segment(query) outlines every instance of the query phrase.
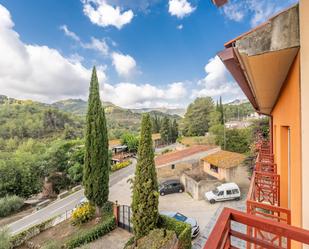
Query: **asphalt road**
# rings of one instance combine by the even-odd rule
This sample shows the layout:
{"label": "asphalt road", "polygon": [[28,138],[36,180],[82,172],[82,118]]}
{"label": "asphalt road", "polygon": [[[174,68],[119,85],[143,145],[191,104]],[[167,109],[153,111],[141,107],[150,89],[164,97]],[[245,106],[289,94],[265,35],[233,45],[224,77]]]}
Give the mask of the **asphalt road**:
{"label": "asphalt road", "polygon": [[[44,208],[23,218],[8,225],[8,227],[10,230],[11,234],[15,234],[27,228],[40,223],[58,215],[65,213],[65,212],[73,209],[79,202],[84,196],[84,189],[76,192],[63,199],[56,201]],[[136,161],[134,158],[131,165],[127,167],[115,172],[110,175],[110,180],[109,185],[110,187],[114,185],[123,179],[133,174],[135,169]]]}

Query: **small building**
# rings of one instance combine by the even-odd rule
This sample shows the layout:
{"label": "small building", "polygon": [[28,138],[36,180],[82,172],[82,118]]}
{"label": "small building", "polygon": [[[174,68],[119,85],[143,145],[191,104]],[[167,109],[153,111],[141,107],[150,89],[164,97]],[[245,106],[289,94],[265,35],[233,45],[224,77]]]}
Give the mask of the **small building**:
{"label": "small building", "polygon": [[204,171],[205,172],[210,175],[222,181],[237,181],[236,177],[238,176],[239,171],[238,166],[242,165],[245,159],[245,156],[241,154],[227,151],[222,150],[207,156],[202,159]]}
{"label": "small building", "polygon": [[158,178],[180,177],[181,173],[185,171],[185,170],[189,170],[199,165],[200,159],[210,154],[218,151],[219,149],[218,147],[202,145],[195,145],[185,149],[164,154],[160,155],[155,158],[155,162]]}

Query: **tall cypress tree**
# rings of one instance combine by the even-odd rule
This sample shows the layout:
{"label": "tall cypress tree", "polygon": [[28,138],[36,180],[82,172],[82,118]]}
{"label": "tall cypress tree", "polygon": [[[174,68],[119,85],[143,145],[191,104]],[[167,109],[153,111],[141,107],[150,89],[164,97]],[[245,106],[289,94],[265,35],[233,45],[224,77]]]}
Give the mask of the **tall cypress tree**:
{"label": "tall cypress tree", "polygon": [[171,136],[170,129],[170,120],[166,117],[164,117],[162,121],[160,132],[161,138],[164,143],[169,143],[170,139],[170,134]]}
{"label": "tall cypress tree", "polygon": [[135,239],[137,239],[148,234],[148,232],[156,227],[158,220],[158,199],[159,195],[158,192],[158,188],[157,177],[155,168],[153,147],[151,130],[152,131],[150,118],[149,114],[145,114],[142,119],[140,139],[139,147],[138,152],[138,159],[136,167],[133,188],[133,192],[132,209],[133,215],[132,219]]}
{"label": "tall cypress tree", "polygon": [[109,166],[108,143],[108,139],[105,115],[100,98],[99,89],[99,85],[95,66],[92,72],[90,86],[88,104],[85,145],[85,159],[83,179],[83,183],[85,190],[85,195],[91,203],[95,205],[97,210],[97,214],[100,214],[100,209],[108,200],[109,188]]}
{"label": "tall cypress tree", "polygon": [[224,108],[222,103],[222,99],[220,95],[220,102],[219,109],[221,116],[220,114],[220,118],[221,124],[224,124]]}

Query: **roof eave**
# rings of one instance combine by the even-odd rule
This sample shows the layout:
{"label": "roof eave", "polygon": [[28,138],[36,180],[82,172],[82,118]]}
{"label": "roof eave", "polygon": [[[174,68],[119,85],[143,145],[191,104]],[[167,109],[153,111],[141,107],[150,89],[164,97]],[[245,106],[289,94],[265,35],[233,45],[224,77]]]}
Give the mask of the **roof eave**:
{"label": "roof eave", "polygon": [[232,75],[240,87],[258,113],[260,111],[257,103],[253,93],[250,87],[250,85],[246,77],[239,61],[233,47],[228,47],[222,51],[217,54],[226,67]]}

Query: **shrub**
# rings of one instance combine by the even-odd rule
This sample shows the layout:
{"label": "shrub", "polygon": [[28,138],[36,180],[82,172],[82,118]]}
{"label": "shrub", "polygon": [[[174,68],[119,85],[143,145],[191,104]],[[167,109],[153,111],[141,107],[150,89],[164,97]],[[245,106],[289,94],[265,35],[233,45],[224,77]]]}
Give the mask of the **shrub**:
{"label": "shrub", "polygon": [[164,228],[175,232],[179,240],[179,248],[182,249],[190,249],[191,247],[191,227],[189,224],[175,220],[175,219],[162,215],[159,216],[158,227],[160,228]]}
{"label": "shrub", "polygon": [[0,231],[0,249],[6,249],[11,248],[11,244],[9,232],[7,228],[1,228]]}
{"label": "shrub", "polygon": [[111,168],[112,172],[119,170],[128,166],[132,163],[131,160],[126,160],[128,161],[124,161],[113,165],[112,166]]}
{"label": "shrub", "polygon": [[90,220],[94,217],[95,213],[95,208],[88,202],[83,204],[75,210],[72,214],[72,224],[75,225],[79,225],[84,223]]}
{"label": "shrub", "polygon": [[149,234],[143,237],[137,241],[137,246],[135,247],[134,248],[133,241],[130,241],[131,244],[127,243],[125,247],[125,249],[147,249],[152,248],[150,249],[170,248],[176,241],[176,235],[174,231],[171,231],[163,229],[155,229],[151,231],[150,230]]}
{"label": "shrub", "polygon": [[166,148],[168,149],[164,149],[161,153],[162,155],[173,151],[172,149]]}
{"label": "shrub", "polygon": [[72,249],[83,245],[91,242],[99,238],[108,233],[114,229],[116,225],[114,216],[111,215],[105,219],[101,222],[92,228],[89,229],[81,232],[77,234],[65,244],[67,249]]}
{"label": "shrub", "polygon": [[113,213],[113,203],[109,201],[105,203],[102,207],[102,216],[108,215],[112,215]]}
{"label": "shrub", "polygon": [[24,203],[23,199],[15,195],[11,196],[7,196],[3,198],[0,199],[0,217],[4,217],[10,214],[19,210],[24,204]]}

